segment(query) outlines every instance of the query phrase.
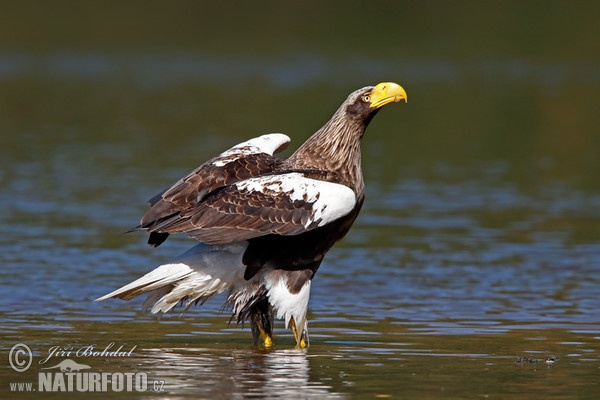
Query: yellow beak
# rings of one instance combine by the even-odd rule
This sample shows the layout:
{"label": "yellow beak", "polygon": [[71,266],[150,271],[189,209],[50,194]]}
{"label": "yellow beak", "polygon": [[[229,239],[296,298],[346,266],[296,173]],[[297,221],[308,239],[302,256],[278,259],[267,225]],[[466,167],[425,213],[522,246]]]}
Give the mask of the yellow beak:
{"label": "yellow beak", "polygon": [[398,102],[402,100],[407,101],[407,96],[406,92],[400,85],[393,82],[384,82],[377,84],[371,92],[370,97],[370,108],[380,108],[390,103],[394,102]]}

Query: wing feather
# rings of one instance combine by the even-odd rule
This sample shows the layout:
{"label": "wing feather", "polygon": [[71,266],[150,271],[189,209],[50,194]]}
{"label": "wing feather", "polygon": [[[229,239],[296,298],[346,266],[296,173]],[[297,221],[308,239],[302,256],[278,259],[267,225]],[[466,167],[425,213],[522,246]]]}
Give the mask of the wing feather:
{"label": "wing feather", "polygon": [[[272,156],[286,147],[291,139],[284,134],[266,134],[239,144],[224,152],[203,164],[169,188],[161,192],[150,199],[151,209],[143,216],[137,229],[145,229],[151,232],[149,244],[157,246],[165,240],[168,236],[170,225],[178,222],[181,217],[181,213],[194,208],[206,198],[210,193],[239,181],[254,177],[272,173],[283,160]],[[184,225],[186,221],[179,221]]]}
{"label": "wing feather", "polygon": [[351,188],[328,180],[313,171],[283,171],[283,161],[273,155],[289,142],[289,138],[281,134],[269,134],[239,144],[205,163],[180,180],[174,185],[151,199],[151,208],[142,219],[138,228],[150,231],[149,245],[159,245],[172,233],[184,233],[200,241],[212,244],[229,243],[271,234],[296,235],[324,225],[348,214],[353,210],[357,202],[356,194]]}
{"label": "wing feather", "polygon": [[282,174],[248,179],[229,186],[210,196],[203,202],[181,214],[180,219],[163,228],[171,232],[182,232],[196,239],[210,244],[227,243],[234,241],[245,240],[269,234],[296,235],[324,225],[350,213],[356,205],[356,196],[352,189],[340,184],[307,178],[298,172]]}

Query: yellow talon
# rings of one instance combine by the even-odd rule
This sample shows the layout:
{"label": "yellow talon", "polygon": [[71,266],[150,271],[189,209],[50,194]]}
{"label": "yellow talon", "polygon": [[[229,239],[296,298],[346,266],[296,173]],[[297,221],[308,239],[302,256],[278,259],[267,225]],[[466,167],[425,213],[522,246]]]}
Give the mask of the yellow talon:
{"label": "yellow talon", "polygon": [[273,341],[271,335],[268,334],[259,323],[257,326],[259,330],[262,341],[263,340],[265,349],[266,348],[269,348],[273,346]]}
{"label": "yellow talon", "polygon": [[297,347],[302,348],[306,348],[308,345],[304,338],[304,336],[301,332],[299,335],[295,322],[293,318],[290,319],[291,323],[291,328],[294,335],[294,337],[297,343]]}
{"label": "yellow talon", "polygon": [[272,316],[269,312],[265,313],[257,313],[250,315],[250,320],[254,344],[257,345],[259,344],[259,336],[263,343],[264,348],[271,348],[273,345],[273,341],[271,328],[273,323]]}
{"label": "yellow talon", "polygon": [[273,342],[271,337],[269,335],[265,334],[262,338],[264,342],[264,347],[266,348],[270,348],[273,346]]}

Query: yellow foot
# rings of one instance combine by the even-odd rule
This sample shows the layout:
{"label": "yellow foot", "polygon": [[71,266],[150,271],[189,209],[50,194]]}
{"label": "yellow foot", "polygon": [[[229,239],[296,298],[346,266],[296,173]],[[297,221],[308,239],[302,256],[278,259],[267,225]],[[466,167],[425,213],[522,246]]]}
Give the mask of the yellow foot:
{"label": "yellow foot", "polygon": [[264,347],[266,348],[270,348],[273,346],[273,342],[272,338],[268,335],[266,335],[263,337],[262,338],[264,342]]}
{"label": "yellow foot", "polygon": [[266,348],[270,348],[273,346],[273,342],[272,337],[269,333],[266,332],[260,324],[256,324],[259,330],[262,341],[263,340],[265,349]]}
{"label": "yellow foot", "polygon": [[297,343],[297,347],[300,348],[307,348],[308,346],[308,341],[306,335],[306,333],[303,329],[303,331],[299,333],[296,326],[295,322],[293,318],[290,319],[291,324],[291,328],[294,335],[294,337]]}

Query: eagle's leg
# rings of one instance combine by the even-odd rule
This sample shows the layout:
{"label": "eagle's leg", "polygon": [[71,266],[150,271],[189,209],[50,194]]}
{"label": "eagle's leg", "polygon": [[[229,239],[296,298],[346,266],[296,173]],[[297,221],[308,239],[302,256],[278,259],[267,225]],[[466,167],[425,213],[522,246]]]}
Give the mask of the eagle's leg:
{"label": "eagle's leg", "polygon": [[260,337],[262,340],[265,348],[269,348],[273,346],[272,331],[274,316],[272,308],[269,304],[267,299],[263,299],[253,307],[253,309],[249,317],[254,343],[257,346]]}
{"label": "eagle's leg", "polygon": [[291,328],[295,338],[297,345],[298,348],[307,348],[309,344],[308,333],[306,327],[302,328],[302,329],[299,333],[294,320],[293,317],[290,320]]}

